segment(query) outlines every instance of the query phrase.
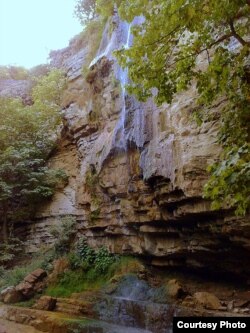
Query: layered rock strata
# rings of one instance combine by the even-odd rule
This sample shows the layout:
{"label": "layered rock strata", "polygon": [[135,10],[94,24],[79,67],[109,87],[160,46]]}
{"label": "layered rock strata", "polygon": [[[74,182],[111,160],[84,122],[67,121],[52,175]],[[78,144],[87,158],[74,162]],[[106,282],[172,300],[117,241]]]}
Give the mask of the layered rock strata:
{"label": "layered rock strata", "polygon": [[78,235],[84,235],[91,246],[98,247],[104,244],[111,252],[142,256],[154,265],[168,267],[178,267],[226,274],[246,279],[249,275],[250,226],[248,218],[236,218],[229,210],[213,211],[209,202],[202,198],[203,187],[208,178],[206,167],[218,158],[220,148],[217,143],[218,115],[223,102],[216,104],[210,111],[213,116],[199,127],[192,117],[195,107],[196,94],[194,89],[177,96],[172,104],[156,107],[153,102],[139,103],[125,92],[126,73],[120,69],[112,55],[112,50],[130,42],[129,27],[115,17],[107,26],[97,56],[92,62],[90,68],[83,74],[82,68],[88,65],[87,61],[91,45],[86,45],[79,50],[75,50],[73,45],[61,51],[53,52],[52,65],[62,68],[67,72],[68,86],[64,94],[62,110],[64,125],[60,148],[50,162],[52,166],[64,168],[69,176],[68,186],[57,192],[52,201],[39,209],[36,220],[18,230],[27,240],[27,252],[34,252],[43,244],[53,243],[53,239],[49,232],[49,226],[59,223],[61,216],[71,215],[77,218]]}

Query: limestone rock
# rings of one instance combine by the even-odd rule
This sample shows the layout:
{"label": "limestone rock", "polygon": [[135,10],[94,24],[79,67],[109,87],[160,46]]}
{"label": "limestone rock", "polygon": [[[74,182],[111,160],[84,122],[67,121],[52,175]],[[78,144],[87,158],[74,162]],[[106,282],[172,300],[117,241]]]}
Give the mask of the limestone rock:
{"label": "limestone rock", "polygon": [[[141,103],[121,89],[121,82],[127,79],[112,56],[112,51],[121,47],[128,41],[124,24],[117,16],[113,27],[112,22],[107,23],[97,57],[92,61],[87,76],[82,76],[82,68],[89,65],[90,44],[76,38],[67,48],[51,53],[52,67],[62,68],[67,73],[68,83],[62,102],[63,127],[58,149],[48,162],[55,169],[64,169],[68,176],[68,184],[56,192],[52,199],[38,208],[36,217],[32,223],[15,225],[21,238],[27,241],[26,252],[31,253],[39,250],[42,245],[52,245],[56,241],[49,232],[50,227],[59,223],[62,216],[71,215],[76,217],[78,234],[85,236],[89,245],[95,248],[105,246],[112,253],[125,254],[144,257],[150,265],[164,267],[178,267],[200,271],[216,272],[220,274],[237,276],[242,280],[249,280],[250,268],[249,258],[250,244],[249,217],[235,217],[230,210],[212,210],[211,203],[203,198],[203,188],[208,179],[207,166],[217,160],[221,150],[217,138],[219,123],[218,116],[224,106],[223,101],[219,101],[208,110],[211,116],[199,126],[193,121],[191,116],[196,108],[196,90],[194,85],[189,90],[175,96],[171,105],[165,104],[159,107],[151,100]],[[87,188],[87,178],[91,170],[95,170],[96,182]]]}
{"label": "limestone rock", "polygon": [[23,281],[16,286],[16,290],[19,292],[27,299],[31,298],[36,292],[41,292],[44,287],[44,279],[47,275],[46,271],[45,271],[41,269],[37,269],[31,273],[26,276]]}
{"label": "limestone rock", "polygon": [[184,295],[184,291],[182,286],[181,285],[176,279],[172,279],[167,282],[166,287],[167,295],[172,298],[177,299]]}
{"label": "limestone rock", "polygon": [[33,307],[33,308],[38,310],[53,311],[55,309],[57,300],[55,298],[48,296],[42,296],[36,303]]}
{"label": "limestone rock", "polygon": [[198,302],[197,303],[207,309],[216,310],[217,310],[221,307],[219,299],[216,296],[211,293],[207,292],[196,292],[193,296],[194,300]]}
{"label": "limestone rock", "polygon": [[16,287],[17,292],[18,291],[27,299],[31,298],[34,294],[35,292],[33,286],[33,284],[24,281],[24,282],[19,283]]}
{"label": "limestone rock", "polygon": [[23,298],[22,294],[13,286],[11,286],[1,291],[0,296],[0,301],[1,301],[7,304],[15,303],[19,302],[24,299]]}
{"label": "limestone rock", "polygon": [[31,104],[32,102],[31,96],[32,82],[28,80],[17,80],[11,79],[1,80],[0,78],[0,97],[21,98],[25,104]]}
{"label": "limestone rock", "polygon": [[59,258],[53,262],[53,269],[52,273],[48,276],[48,283],[54,283],[56,282],[59,275],[63,273],[69,269],[69,263],[67,259],[63,258]]}

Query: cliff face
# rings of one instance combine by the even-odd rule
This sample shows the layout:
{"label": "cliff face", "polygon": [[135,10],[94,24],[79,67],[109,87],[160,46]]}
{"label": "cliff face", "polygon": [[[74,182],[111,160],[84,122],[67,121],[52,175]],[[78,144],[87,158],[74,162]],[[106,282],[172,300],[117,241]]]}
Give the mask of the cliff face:
{"label": "cliff face", "polygon": [[63,168],[69,175],[69,184],[54,196],[52,202],[40,208],[35,221],[20,227],[19,231],[27,240],[27,252],[33,252],[45,243],[52,243],[53,239],[49,233],[49,226],[58,222],[62,215],[73,215],[77,217],[79,234],[85,235],[89,244],[95,247],[105,245],[111,252],[144,256],[153,265],[199,269],[236,275],[246,278],[249,274],[250,226],[247,218],[237,218],[229,211],[212,211],[209,202],[202,198],[202,189],[208,177],[206,169],[218,156],[220,148],[216,143],[218,121],[216,116],[220,111],[221,103],[213,107],[213,118],[199,126],[191,119],[194,108],[195,91],[191,89],[184,94],[177,96],[173,104],[156,107],[152,101],[140,103],[126,93],[127,72],[121,70],[112,56],[112,50],[123,45],[128,46],[132,41],[130,27],[116,17],[106,25],[98,53],[85,76],[82,73],[82,67],[86,64],[90,48],[90,44],[75,52],[73,45],[61,51],[54,52],[52,65],[66,69],[68,79],[68,86],[63,99],[63,111],[64,126],[60,147],[50,163],[54,166]]}

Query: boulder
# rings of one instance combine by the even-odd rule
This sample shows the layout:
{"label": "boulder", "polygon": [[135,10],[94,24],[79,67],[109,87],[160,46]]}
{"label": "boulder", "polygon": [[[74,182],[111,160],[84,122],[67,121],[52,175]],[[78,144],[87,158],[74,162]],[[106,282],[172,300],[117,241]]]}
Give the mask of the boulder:
{"label": "boulder", "polygon": [[46,271],[43,270],[39,268],[26,276],[23,281],[16,286],[16,290],[22,294],[26,299],[33,297],[36,292],[41,292],[44,287],[44,280],[47,275]]}
{"label": "boulder", "polygon": [[53,311],[55,309],[56,305],[57,299],[49,296],[42,296],[33,307],[35,309],[49,311]]}
{"label": "boulder", "polygon": [[13,286],[7,288],[2,291],[1,290],[0,297],[0,301],[1,301],[7,304],[15,303],[19,302],[23,299],[23,295]]}
{"label": "boulder", "polygon": [[169,280],[166,285],[167,296],[169,296],[171,298],[177,299],[184,295],[184,292],[183,288],[180,284],[176,279],[171,279],[173,280]]}
{"label": "boulder", "polygon": [[24,279],[24,281],[29,283],[32,284],[37,283],[39,281],[43,280],[47,275],[46,271],[45,271],[42,269],[39,268],[37,269],[31,273],[27,275]]}
{"label": "boulder", "polygon": [[16,286],[16,290],[22,294],[25,298],[30,298],[34,295],[35,291],[34,289],[34,285],[28,282],[24,282],[26,281],[20,283]]}
{"label": "boulder", "polygon": [[196,304],[196,303],[193,297],[189,295],[186,297],[185,298],[181,304],[183,307],[189,307],[194,308]]}
{"label": "boulder", "polygon": [[214,310],[218,310],[220,307],[221,306],[220,301],[214,294],[207,292],[196,292],[193,296],[193,297],[197,304],[207,309]]}
{"label": "boulder", "polygon": [[61,258],[56,260],[53,262],[53,269],[52,273],[48,276],[48,282],[51,284],[56,283],[58,276],[65,272],[69,269],[69,261],[65,258]]}

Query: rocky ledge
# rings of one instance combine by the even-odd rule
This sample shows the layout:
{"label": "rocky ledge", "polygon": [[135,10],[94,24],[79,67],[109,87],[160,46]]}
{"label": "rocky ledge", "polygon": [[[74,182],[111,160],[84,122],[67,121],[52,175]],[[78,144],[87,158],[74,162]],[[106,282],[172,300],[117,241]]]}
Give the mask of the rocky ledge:
{"label": "rocky ledge", "polygon": [[76,216],[78,235],[84,236],[92,247],[106,246],[111,252],[141,256],[154,266],[169,267],[198,271],[207,274],[221,275],[225,278],[238,279],[246,283],[249,278],[250,268],[250,228],[249,217],[238,218],[229,210],[212,211],[210,203],[203,199],[203,187],[208,178],[207,166],[217,159],[221,149],[217,143],[218,117],[223,102],[217,103],[211,111],[212,117],[199,127],[192,117],[195,107],[194,101],[196,94],[193,88],[184,94],[177,96],[172,104],[156,107],[152,101],[140,103],[126,93],[124,85],[126,74],[120,69],[112,55],[112,50],[124,44],[129,37],[129,31],[118,17],[114,17],[110,29],[107,25],[96,57],[84,74],[82,68],[88,66],[88,55],[90,51],[90,44],[82,45],[80,49],[74,49],[74,45],[52,54],[52,64],[65,69],[68,79],[68,85],[64,94],[62,109],[64,125],[59,149],[50,161],[50,165],[65,169],[70,179],[66,187],[57,192],[51,202],[40,207],[34,221],[20,224],[16,231],[26,241],[26,252],[30,253],[36,251],[45,244],[53,244],[54,240],[49,233],[49,226],[60,223],[60,218],[65,215]]}

